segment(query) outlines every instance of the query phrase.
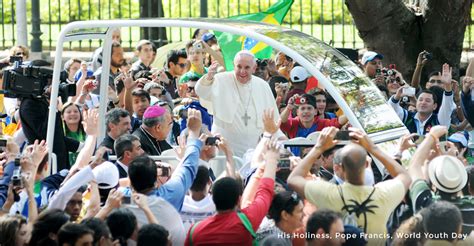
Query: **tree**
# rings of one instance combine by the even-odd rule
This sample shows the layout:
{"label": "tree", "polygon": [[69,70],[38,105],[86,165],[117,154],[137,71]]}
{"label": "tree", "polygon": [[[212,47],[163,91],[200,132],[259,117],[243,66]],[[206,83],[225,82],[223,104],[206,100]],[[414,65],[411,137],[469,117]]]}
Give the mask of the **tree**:
{"label": "tree", "polygon": [[473,0],[414,0],[415,3],[411,5],[401,0],[346,0],[345,3],[352,15],[360,36],[369,50],[373,50],[384,55],[384,64],[397,64],[397,69],[401,71],[406,79],[410,79],[415,67],[418,54],[424,49],[433,54],[433,60],[426,65],[423,72],[425,76],[432,71],[441,69],[443,62],[452,65],[455,77],[459,76],[459,69],[462,46],[465,30],[470,21],[470,14]]}

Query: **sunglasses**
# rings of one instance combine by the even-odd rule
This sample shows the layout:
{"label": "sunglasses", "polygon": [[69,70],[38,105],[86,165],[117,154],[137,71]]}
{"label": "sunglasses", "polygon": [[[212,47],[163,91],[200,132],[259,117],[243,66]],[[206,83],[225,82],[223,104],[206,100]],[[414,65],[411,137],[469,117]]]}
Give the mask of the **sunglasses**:
{"label": "sunglasses", "polygon": [[397,78],[388,78],[387,81],[388,84],[393,83],[398,83],[400,85],[404,85],[405,83],[401,81],[400,77],[395,77]]}
{"label": "sunglasses", "polygon": [[258,66],[266,66],[268,65],[268,61],[265,59],[257,59],[256,63],[257,63]]}
{"label": "sunglasses", "polygon": [[187,92],[191,92],[195,90],[195,87],[189,87],[188,85],[187,90]]}
{"label": "sunglasses", "polygon": [[179,67],[184,68],[188,65],[185,63],[178,63],[175,65],[181,66]]}

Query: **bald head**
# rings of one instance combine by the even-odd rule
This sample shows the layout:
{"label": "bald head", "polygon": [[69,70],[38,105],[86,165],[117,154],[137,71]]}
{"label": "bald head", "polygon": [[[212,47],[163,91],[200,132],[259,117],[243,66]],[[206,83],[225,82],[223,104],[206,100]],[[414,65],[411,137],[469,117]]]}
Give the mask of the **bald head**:
{"label": "bald head", "polygon": [[358,182],[362,177],[362,184],[363,182],[365,165],[367,160],[367,153],[365,149],[359,145],[355,144],[349,144],[342,148],[340,154],[340,158],[344,171],[347,182],[354,183],[350,181]]}

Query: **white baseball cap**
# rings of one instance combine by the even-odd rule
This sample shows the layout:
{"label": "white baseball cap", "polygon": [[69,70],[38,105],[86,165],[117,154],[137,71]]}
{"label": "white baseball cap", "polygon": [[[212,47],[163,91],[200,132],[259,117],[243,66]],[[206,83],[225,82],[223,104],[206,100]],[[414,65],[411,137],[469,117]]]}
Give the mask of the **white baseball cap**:
{"label": "white baseball cap", "polygon": [[310,75],[304,68],[300,66],[297,66],[293,68],[290,73],[290,78],[293,83],[297,83],[305,81]]}
{"label": "white baseball cap", "polygon": [[116,187],[119,181],[119,173],[117,167],[112,163],[108,161],[107,161],[95,167],[92,171],[96,179],[99,189],[110,189]]}
{"label": "white baseball cap", "polygon": [[362,65],[366,65],[368,61],[369,62],[375,59],[376,58],[383,59],[383,55],[377,53],[372,51],[368,51],[366,52],[365,52],[361,60],[362,64]]}

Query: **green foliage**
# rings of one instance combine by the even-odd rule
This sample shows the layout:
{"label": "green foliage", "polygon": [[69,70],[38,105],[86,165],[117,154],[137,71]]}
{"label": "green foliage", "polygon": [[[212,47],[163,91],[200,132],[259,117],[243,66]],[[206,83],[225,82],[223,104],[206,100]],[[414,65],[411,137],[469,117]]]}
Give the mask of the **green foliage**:
{"label": "green foliage", "polygon": [[[71,21],[82,20],[112,19],[123,18],[139,18],[139,0],[40,0],[40,8],[41,18],[43,23],[59,23],[64,24]],[[351,22],[351,17],[349,12],[344,5],[342,0],[295,0],[290,12],[285,19],[285,23],[298,24],[308,24],[312,23],[325,24],[338,24]],[[252,13],[264,11],[278,0],[208,0],[208,13],[209,17],[219,18],[242,14]],[[199,1],[193,0],[162,0],[163,2],[165,17],[198,17],[200,8]],[[2,9],[2,15],[4,23],[11,23],[15,7],[15,0],[0,0]],[[31,21],[31,1],[27,1],[28,17],[28,21]]]}

